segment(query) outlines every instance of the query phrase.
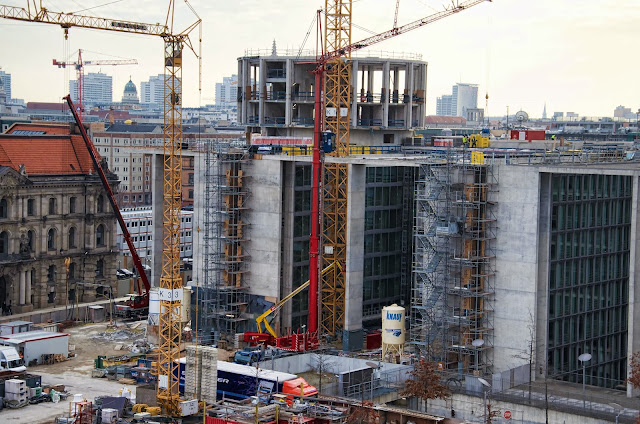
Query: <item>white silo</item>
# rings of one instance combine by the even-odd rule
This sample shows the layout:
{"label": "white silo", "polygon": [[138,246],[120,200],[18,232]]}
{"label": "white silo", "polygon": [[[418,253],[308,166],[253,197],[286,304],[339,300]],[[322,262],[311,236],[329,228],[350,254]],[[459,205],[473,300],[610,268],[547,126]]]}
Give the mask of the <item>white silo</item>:
{"label": "white silo", "polygon": [[382,308],[382,360],[388,360],[395,361],[396,357],[402,354],[405,341],[405,308],[393,303],[393,305]]}

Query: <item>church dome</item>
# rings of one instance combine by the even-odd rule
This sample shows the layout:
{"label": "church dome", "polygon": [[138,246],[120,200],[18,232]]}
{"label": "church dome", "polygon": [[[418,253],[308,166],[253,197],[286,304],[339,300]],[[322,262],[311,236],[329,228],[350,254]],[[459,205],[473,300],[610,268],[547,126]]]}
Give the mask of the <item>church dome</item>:
{"label": "church dome", "polygon": [[132,81],[130,78],[129,82],[126,83],[124,90],[125,93],[133,93],[137,94],[137,90],[136,86]]}

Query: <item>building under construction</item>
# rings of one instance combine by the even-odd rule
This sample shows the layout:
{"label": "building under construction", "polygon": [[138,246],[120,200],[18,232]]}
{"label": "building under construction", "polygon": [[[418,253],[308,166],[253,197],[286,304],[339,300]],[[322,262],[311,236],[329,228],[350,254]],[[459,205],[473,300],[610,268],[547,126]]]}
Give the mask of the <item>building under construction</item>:
{"label": "building under construction", "polygon": [[492,370],[492,356],[488,353],[493,344],[493,286],[495,251],[495,223],[493,193],[498,183],[492,166],[465,158],[463,152],[453,153],[449,150],[444,160],[420,164],[415,188],[416,212],[414,231],[414,254],[410,333],[412,342],[443,368],[465,372],[477,371],[483,375]]}

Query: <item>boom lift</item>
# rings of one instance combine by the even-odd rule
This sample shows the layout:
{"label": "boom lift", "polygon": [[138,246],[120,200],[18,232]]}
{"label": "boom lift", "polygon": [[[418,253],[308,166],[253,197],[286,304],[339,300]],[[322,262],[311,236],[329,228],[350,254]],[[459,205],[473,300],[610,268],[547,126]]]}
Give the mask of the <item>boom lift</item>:
{"label": "boom lift", "polygon": [[165,121],[164,126],[163,221],[163,242],[162,269],[159,294],[161,311],[159,319],[159,341],[157,398],[165,413],[172,416],[181,416],[179,392],[179,365],[176,360],[180,358],[181,324],[182,280],[180,274],[180,229],[182,138],[182,54],[185,46],[192,50],[199,59],[200,53],[195,51],[190,39],[190,33],[199,27],[199,41],[201,41],[201,21],[187,0],[184,1],[198,19],[181,31],[174,31],[174,13],[176,0],[170,0],[164,24],[153,24],[83,15],[72,13],[50,11],[42,5],[42,1],[28,0],[26,8],[4,5],[0,5],[0,18],[39,23],[55,24],[62,27],[66,35],[69,29],[73,27],[156,36],[162,38],[164,42],[165,95],[164,108]]}
{"label": "boom lift", "polygon": [[[79,114],[72,101],[70,95],[63,97],[66,100],[92,160],[95,170],[99,175],[104,188],[107,193],[107,197],[115,214],[132,257],[133,262],[139,275],[139,279],[137,283],[137,295],[133,295],[123,304],[116,304],[116,314],[122,316],[127,317],[142,316],[148,314],[150,284],[144,268],[138,254],[125,222],[121,214],[111,187],[106,177],[103,167],[98,161],[98,154],[94,145],[87,134]],[[139,280],[142,280],[144,287],[144,294],[141,290]]]}

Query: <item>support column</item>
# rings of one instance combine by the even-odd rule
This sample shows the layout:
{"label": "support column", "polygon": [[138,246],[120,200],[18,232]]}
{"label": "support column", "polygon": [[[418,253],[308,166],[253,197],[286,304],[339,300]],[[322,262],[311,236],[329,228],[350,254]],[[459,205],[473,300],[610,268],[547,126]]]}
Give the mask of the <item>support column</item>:
{"label": "support column", "polygon": [[25,303],[30,305],[32,302],[31,303],[32,289],[32,281],[31,270],[27,270],[26,272],[25,270],[26,278],[26,301]]}
{"label": "support column", "polygon": [[25,287],[26,283],[25,272],[21,271],[19,275],[19,305],[21,306],[25,304]]}

